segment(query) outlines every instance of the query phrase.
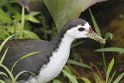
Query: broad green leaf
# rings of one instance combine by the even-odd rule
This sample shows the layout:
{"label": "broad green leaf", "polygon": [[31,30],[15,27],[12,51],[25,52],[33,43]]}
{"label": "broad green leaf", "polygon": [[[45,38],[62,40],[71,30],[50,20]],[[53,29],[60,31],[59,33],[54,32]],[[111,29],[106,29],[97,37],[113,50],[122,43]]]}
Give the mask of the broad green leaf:
{"label": "broad green leaf", "polygon": [[91,67],[89,65],[82,63],[79,62],[74,60],[69,59],[68,62],[70,64],[71,64],[85,68],[91,69]]}
{"label": "broad green leaf", "polygon": [[95,50],[97,52],[102,52],[100,51],[109,52],[113,52],[124,53],[124,48],[113,47],[109,47],[107,48],[103,48]]}
{"label": "broad green leaf", "polygon": [[101,35],[101,33],[100,28],[99,28],[95,19],[90,9],[89,10],[90,14],[94,27],[97,34]]}
{"label": "broad green leaf", "polygon": [[0,23],[1,21],[5,23],[9,23],[12,22],[12,21],[8,14],[6,13],[0,8]]}
{"label": "broad green leaf", "polygon": [[118,76],[113,82],[114,83],[119,83],[119,82],[123,77],[124,79],[124,72]]}
{"label": "broad green leaf", "polygon": [[17,63],[22,60],[29,57],[39,53],[40,52],[33,52],[29,53],[25,55],[15,62],[11,69],[11,73],[12,72]]}
{"label": "broad green leaf", "polygon": [[92,82],[88,79],[84,77],[80,78],[86,83],[90,83]]}
{"label": "broad green leaf", "polygon": [[67,71],[63,70],[64,75],[66,75],[71,82],[73,83],[77,83],[79,82],[75,79],[77,78],[75,77],[69,73]]}
{"label": "broad green leaf", "polygon": [[43,0],[43,1],[47,7],[56,25],[58,31],[60,31],[64,24],[73,19],[75,19],[79,17],[82,11],[83,11],[87,8],[93,4],[97,2],[97,0],[94,1],[90,0]]}
{"label": "broad green leaf", "polygon": [[108,66],[106,74],[106,83],[107,83],[110,75],[110,73],[113,67],[114,63],[114,58],[113,58]]}

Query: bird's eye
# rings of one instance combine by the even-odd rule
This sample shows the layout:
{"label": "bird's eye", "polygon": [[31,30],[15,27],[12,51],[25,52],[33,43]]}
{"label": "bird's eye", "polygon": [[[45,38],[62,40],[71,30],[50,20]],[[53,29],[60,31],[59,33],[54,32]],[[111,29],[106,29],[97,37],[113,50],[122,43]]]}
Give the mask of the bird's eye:
{"label": "bird's eye", "polygon": [[80,31],[84,31],[85,29],[81,27],[82,28],[77,29]]}

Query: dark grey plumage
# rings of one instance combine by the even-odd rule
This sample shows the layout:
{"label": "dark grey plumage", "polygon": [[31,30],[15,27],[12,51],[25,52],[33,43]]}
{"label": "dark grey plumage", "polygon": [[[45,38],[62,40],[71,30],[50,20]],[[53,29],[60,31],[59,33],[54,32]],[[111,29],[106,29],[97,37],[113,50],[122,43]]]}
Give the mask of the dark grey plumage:
{"label": "dark grey plumage", "polygon": [[[39,52],[39,54],[34,55],[27,58],[18,62],[13,71],[14,76],[15,75],[21,71],[28,71],[32,72],[36,74],[39,74],[39,71],[43,65],[48,63],[50,59],[51,55],[52,57],[52,52],[56,51],[57,47],[58,48],[61,41],[61,38],[63,38],[63,36],[66,32],[68,30],[80,24],[80,25],[84,25],[85,23],[85,21],[80,19],[76,19],[78,20],[73,20],[67,23],[60,32],[61,33],[58,33],[56,37],[51,41],[35,40],[31,39],[25,40],[27,39],[17,40],[12,40],[8,41],[6,45],[5,44],[3,51],[2,49],[2,53],[0,53],[0,59],[2,55],[5,50],[5,48],[9,47],[9,48],[4,61],[3,64],[7,66],[10,70],[11,69],[14,63],[23,56],[29,53],[34,52]],[[30,74],[26,73],[24,74],[19,78],[22,79],[28,79]],[[1,72],[3,70],[1,69],[0,69]]]}

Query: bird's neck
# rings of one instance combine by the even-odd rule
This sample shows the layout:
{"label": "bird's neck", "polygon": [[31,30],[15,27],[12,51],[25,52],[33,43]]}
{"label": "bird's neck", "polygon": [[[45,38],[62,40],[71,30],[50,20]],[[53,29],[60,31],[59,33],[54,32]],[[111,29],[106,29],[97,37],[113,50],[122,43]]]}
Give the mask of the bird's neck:
{"label": "bird's neck", "polygon": [[66,34],[62,37],[64,38],[61,38],[60,44],[58,45],[58,49],[65,50],[66,49],[70,49],[71,45],[72,41],[73,43],[74,38]]}
{"label": "bird's neck", "polygon": [[55,48],[54,46],[54,50],[59,50],[57,49],[63,48],[63,50],[68,47],[70,47],[72,42],[73,42],[74,38],[67,34],[58,34],[57,37],[51,42],[54,42]]}

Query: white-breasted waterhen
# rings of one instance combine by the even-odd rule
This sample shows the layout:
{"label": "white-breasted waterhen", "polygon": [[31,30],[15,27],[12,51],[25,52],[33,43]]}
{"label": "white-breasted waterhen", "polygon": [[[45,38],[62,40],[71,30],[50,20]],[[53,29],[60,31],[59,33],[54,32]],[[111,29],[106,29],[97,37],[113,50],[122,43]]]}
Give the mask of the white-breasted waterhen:
{"label": "white-breasted waterhen", "polygon": [[[37,75],[34,77],[30,75],[32,74],[26,73],[22,74],[20,78],[17,80],[19,80],[18,83],[44,83],[48,82],[58,76],[61,71],[66,63],[68,59],[70,52],[71,43],[72,43],[74,39],[81,38],[88,38],[93,39],[99,42],[104,44],[105,42],[105,40],[103,39],[92,30],[90,25],[85,20],[79,19],[75,19],[65,24],[63,28],[62,29],[52,41],[32,40],[34,39],[24,40],[12,40],[8,41],[6,45],[3,47],[8,47],[8,51],[6,55],[5,59],[2,63],[10,69],[11,69],[15,62],[25,55],[32,52],[39,52],[38,54],[34,55],[33,55],[18,62],[14,68],[12,73],[15,75],[22,71],[29,71],[34,73]],[[1,58],[1,54],[0,56]],[[2,71],[1,69],[0,71]]]}

